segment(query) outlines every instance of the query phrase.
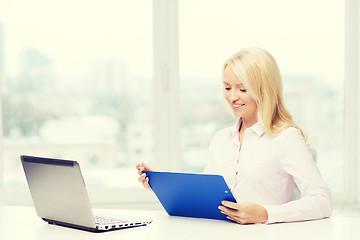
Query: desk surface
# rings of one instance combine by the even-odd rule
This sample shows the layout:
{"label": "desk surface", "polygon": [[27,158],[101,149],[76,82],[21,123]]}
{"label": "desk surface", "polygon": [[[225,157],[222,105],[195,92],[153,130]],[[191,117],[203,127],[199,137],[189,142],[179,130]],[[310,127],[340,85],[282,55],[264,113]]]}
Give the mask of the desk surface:
{"label": "desk surface", "polygon": [[299,239],[303,240],[310,239],[324,240],[339,239],[360,239],[360,214],[334,214],[334,216],[328,219],[293,223],[286,223],[267,225],[261,224],[245,225],[241,225],[225,221],[193,218],[173,217],[167,215],[165,211],[142,211],[128,210],[100,210],[106,213],[110,212],[116,216],[134,216],[154,219],[153,223],[147,226],[113,231],[101,233],[95,233],[57,226],[48,224],[38,217],[33,207],[13,206],[0,206],[0,240],[7,240],[19,239],[30,240],[67,240],[116,239],[154,239],[158,240],[165,239],[211,239],[250,239],[255,240],[274,239],[279,240],[283,239],[290,240]]}

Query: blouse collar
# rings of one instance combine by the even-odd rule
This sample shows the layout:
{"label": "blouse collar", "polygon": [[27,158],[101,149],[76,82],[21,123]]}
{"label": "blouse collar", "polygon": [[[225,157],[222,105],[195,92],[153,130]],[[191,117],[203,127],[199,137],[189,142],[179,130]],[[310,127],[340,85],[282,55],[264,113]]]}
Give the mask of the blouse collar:
{"label": "blouse collar", "polygon": [[[251,131],[255,132],[260,138],[265,132],[265,131],[262,126],[261,126],[259,122],[256,122],[254,125],[247,129],[245,130],[247,131]],[[230,137],[237,136],[237,135],[239,131],[240,126],[242,122],[242,118],[239,118],[234,126],[230,132]]]}

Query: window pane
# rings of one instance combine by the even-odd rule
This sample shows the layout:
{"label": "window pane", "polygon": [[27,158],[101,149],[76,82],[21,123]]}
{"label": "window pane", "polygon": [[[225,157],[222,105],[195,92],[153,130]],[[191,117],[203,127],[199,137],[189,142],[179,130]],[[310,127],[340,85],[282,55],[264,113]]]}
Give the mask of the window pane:
{"label": "window pane", "polygon": [[133,169],[134,165],[139,159],[151,161],[153,157],[152,86],[152,1],[143,0],[127,1],[108,0],[98,1],[79,1],[13,0],[0,3],[0,54],[0,68],[2,79],[3,143],[2,151],[5,185],[12,189],[26,187],[19,156],[23,154],[71,159],[80,162],[89,187],[122,187],[121,178],[128,178],[129,174],[126,168],[131,168],[131,176],[136,173]]}
{"label": "window pane", "polygon": [[182,165],[184,170],[201,171],[207,158],[208,144],[216,131],[235,124],[235,120],[225,109],[222,98],[222,67],[226,59],[236,51],[246,47],[258,46],[268,50],[278,62],[283,77],[285,101],[295,120],[309,137],[309,143],[317,152],[317,163],[324,178],[333,191],[340,192],[344,190],[344,159],[343,155],[344,125],[344,1],[310,1],[263,0],[247,1],[226,0],[222,1],[196,1],[184,0],[179,2],[180,67],[182,116]]}

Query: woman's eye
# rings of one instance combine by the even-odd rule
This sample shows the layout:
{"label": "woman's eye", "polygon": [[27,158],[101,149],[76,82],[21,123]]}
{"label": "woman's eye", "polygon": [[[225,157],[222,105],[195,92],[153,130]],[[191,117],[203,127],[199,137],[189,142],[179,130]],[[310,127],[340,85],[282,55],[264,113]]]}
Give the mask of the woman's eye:
{"label": "woman's eye", "polygon": [[246,92],[246,89],[240,89],[241,92]]}
{"label": "woman's eye", "polygon": [[228,91],[232,89],[228,87],[225,87],[225,91],[226,90]]}

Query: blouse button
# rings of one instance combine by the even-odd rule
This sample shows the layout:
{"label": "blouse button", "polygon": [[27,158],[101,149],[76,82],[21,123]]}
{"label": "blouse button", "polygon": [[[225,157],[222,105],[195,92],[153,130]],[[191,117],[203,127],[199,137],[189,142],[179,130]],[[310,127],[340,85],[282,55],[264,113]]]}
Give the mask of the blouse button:
{"label": "blouse button", "polygon": [[236,175],[238,175],[238,171],[236,171]]}

